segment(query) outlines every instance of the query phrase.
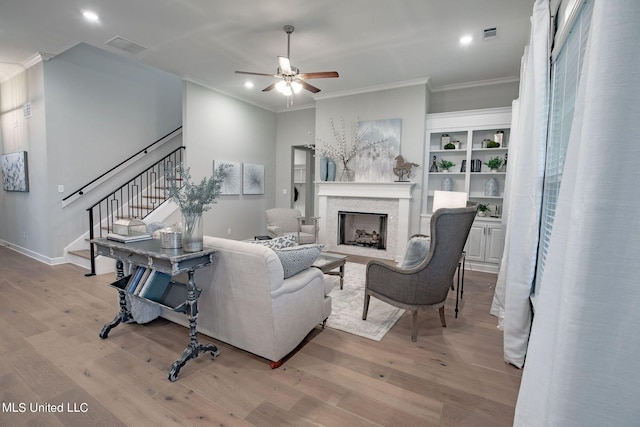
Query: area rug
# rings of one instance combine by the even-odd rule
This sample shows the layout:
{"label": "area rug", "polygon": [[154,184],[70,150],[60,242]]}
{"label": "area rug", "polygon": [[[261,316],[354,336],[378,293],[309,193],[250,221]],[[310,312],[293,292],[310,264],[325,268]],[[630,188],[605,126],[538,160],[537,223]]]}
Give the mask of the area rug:
{"label": "area rug", "polygon": [[339,330],[370,339],[380,341],[384,336],[395,324],[405,311],[372,297],[370,301],[367,320],[362,320],[362,314],[364,302],[364,289],[366,265],[355,263],[346,263],[343,289],[341,290],[338,283],[329,294],[332,299],[332,311],[326,323],[327,327]]}

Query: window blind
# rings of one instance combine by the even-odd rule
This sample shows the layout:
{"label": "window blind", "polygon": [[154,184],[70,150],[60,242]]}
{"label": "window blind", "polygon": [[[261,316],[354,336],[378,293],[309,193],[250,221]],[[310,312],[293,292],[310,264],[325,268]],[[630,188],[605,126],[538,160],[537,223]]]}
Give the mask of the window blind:
{"label": "window blind", "polygon": [[572,124],[576,98],[590,25],[593,1],[585,1],[575,20],[571,29],[551,67],[551,99],[543,194],[537,268],[533,294],[537,294],[546,262],[560,188],[562,181],[562,175]]}

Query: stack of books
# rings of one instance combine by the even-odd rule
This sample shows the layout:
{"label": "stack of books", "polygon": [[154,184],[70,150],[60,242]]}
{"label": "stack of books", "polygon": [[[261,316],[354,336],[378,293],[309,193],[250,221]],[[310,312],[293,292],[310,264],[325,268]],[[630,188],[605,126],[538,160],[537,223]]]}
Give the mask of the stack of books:
{"label": "stack of books", "polygon": [[170,275],[148,267],[139,266],[132,274],[125,288],[125,291],[131,294],[157,302],[161,303],[171,283],[171,277]]}
{"label": "stack of books", "polygon": [[127,243],[147,240],[153,239],[151,235],[146,233],[144,234],[124,235],[113,233],[107,233],[107,239],[123,243]]}

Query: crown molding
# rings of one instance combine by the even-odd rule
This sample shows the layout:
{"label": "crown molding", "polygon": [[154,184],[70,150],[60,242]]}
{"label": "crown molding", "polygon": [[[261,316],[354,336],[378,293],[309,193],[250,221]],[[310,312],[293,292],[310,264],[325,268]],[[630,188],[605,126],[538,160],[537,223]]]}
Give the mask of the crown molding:
{"label": "crown molding", "polygon": [[367,87],[335,93],[318,95],[312,96],[315,101],[333,98],[348,96],[394,89],[419,85],[428,85],[429,77],[423,78],[393,83],[381,85]]}
{"label": "crown molding", "polygon": [[16,76],[37,64],[44,61],[51,59],[54,55],[43,53],[36,53],[30,57],[20,63],[1,63],[0,66],[1,67],[0,74],[0,83],[3,83]]}
{"label": "crown molding", "polygon": [[182,79],[186,82],[193,83],[226,96],[258,107],[272,112],[277,113],[277,111],[270,107],[265,105],[254,102],[254,101],[243,98],[237,95],[226,92],[212,86],[211,85],[200,80],[187,75],[181,75]]}
{"label": "crown molding", "polygon": [[429,88],[431,92],[439,92],[471,88],[478,87],[495,85],[509,83],[519,82],[519,77],[505,77],[507,78],[502,78],[479,81],[465,83],[459,84],[447,85],[436,87]]}

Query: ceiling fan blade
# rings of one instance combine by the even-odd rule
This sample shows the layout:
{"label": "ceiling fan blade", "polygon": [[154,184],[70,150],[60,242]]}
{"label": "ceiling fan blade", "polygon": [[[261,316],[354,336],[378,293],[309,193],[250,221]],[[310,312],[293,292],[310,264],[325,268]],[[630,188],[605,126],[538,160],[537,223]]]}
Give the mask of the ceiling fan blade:
{"label": "ceiling fan blade", "polygon": [[240,74],[254,75],[263,76],[274,77],[278,77],[278,75],[262,73],[251,72],[239,71],[235,71],[235,73]]}
{"label": "ceiling fan blade", "polygon": [[303,88],[313,93],[317,93],[320,92],[320,89],[302,80],[296,80],[297,82],[301,84]]}
{"label": "ceiling fan blade", "polygon": [[304,79],[329,78],[335,78],[339,77],[339,76],[338,72],[334,71],[326,71],[324,72],[300,73],[297,77]]}
{"label": "ceiling fan blade", "polygon": [[294,74],[292,70],[290,61],[288,57],[278,56],[278,61],[281,74],[282,73],[287,75],[291,75]]}
{"label": "ceiling fan blade", "polygon": [[274,89],[277,83],[273,83],[262,90],[264,92],[270,91]]}

